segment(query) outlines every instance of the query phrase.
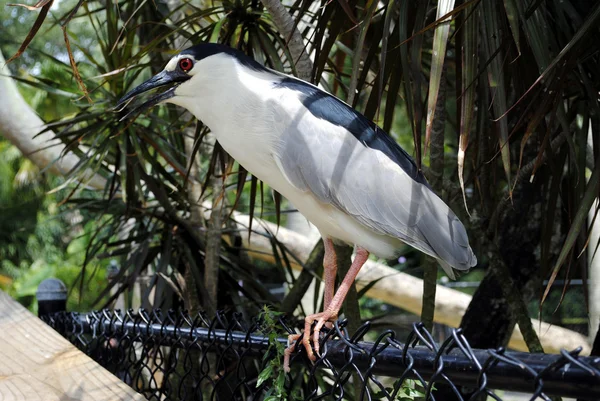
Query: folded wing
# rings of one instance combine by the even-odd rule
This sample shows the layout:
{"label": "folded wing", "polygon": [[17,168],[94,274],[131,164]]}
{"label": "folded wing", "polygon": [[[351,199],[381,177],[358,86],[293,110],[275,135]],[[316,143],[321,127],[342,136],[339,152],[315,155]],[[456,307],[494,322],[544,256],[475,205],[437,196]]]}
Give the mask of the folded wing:
{"label": "folded wing", "polygon": [[[278,165],[290,183],[300,190],[309,191],[322,202],[331,204],[350,215],[374,232],[395,237],[428,254],[439,259],[445,270],[452,275],[452,268],[465,271],[476,264],[476,258],[469,245],[465,228],[448,206],[433,192],[411,158],[389,136],[343,102],[311,85],[291,79],[287,85],[281,85],[283,108],[278,112],[289,114],[283,118],[277,118],[278,121],[294,121],[281,129],[285,132],[281,139]],[[297,106],[299,91],[303,107]],[[285,91],[294,91],[294,95],[286,96]]]}

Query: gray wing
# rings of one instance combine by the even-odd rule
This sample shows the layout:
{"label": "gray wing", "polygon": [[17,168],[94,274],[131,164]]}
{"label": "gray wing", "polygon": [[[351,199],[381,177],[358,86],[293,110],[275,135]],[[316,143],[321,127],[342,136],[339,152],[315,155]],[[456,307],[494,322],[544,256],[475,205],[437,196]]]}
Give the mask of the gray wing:
{"label": "gray wing", "polygon": [[466,232],[463,225],[445,203],[432,192],[424,180],[415,180],[385,151],[369,147],[358,139],[361,137],[343,128],[352,124],[335,124],[312,113],[310,109],[294,107],[297,96],[291,96],[286,100],[288,105],[279,112],[285,113],[277,120],[293,122],[285,126],[279,126],[283,132],[279,146],[279,166],[292,185],[301,190],[311,192],[322,202],[331,204],[348,214],[376,233],[395,237],[430,255],[440,259],[445,270],[450,266],[460,270],[466,270],[476,264],[476,259],[469,246]]}

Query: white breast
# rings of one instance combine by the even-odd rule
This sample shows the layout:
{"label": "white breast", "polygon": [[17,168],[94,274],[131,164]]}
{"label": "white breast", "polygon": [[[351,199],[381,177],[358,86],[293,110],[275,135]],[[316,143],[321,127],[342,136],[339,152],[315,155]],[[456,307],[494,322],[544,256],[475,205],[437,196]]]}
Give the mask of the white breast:
{"label": "white breast", "polygon": [[[279,118],[292,118],[302,112],[300,101],[296,104],[286,104],[282,114],[281,93],[274,90],[273,76],[267,73],[253,71],[243,67],[231,69],[230,60],[222,59],[228,65],[221,68],[217,65],[211,67],[224,72],[202,82],[203,87],[187,88],[183,84],[172,102],[186,108],[209,127],[223,148],[248,171],[290,200],[299,211],[320,230],[322,235],[360,246],[382,257],[393,257],[401,242],[395,238],[375,233],[332,205],[321,202],[308,191],[302,191],[290,184],[277,165],[274,155],[277,151],[285,124],[280,124]],[[193,95],[194,103],[186,101],[186,95]],[[207,93],[207,97],[198,97],[196,91]],[[194,93],[186,94],[186,90],[193,90]],[[218,57],[213,63],[219,63]]]}

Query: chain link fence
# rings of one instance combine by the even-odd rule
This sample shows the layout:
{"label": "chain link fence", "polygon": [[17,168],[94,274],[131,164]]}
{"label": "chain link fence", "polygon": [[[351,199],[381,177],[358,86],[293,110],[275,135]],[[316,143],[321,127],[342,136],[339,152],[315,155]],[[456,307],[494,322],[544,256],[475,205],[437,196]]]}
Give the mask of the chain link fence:
{"label": "chain link fence", "polygon": [[564,396],[591,400],[600,398],[600,358],[579,356],[580,350],[564,351],[559,355],[533,354],[507,351],[503,349],[485,350],[472,349],[458,328],[441,344],[436,344],[431,335],[421,324],[414,324],[409,336],[401,341],[392,330],[376,332],[365,322],[356,333],[348,334],[345,321],[337,322],[332,329],[324,330],[321,356],[315,364],[310,363],[303,352],[297,352],[292,360],[292,372],[286,375],[281,371],[282,351],[287,345],[287,333],[291,332],[284,322],[267,314],[248,324],[236,313],[218,313],[213,319],[203,314],[191,316],[184,312],[152,310],[128,311],[124,312],[105,310],[97,312],[79,313],[60,312],[42,316],[43,320],[96,361],[150,400],[271,400],[286,399],[315,400],[402,400],[406,399],[449,400],[503,400],[507,391],[528,393],[527,399],[549,400],[551,396]]}

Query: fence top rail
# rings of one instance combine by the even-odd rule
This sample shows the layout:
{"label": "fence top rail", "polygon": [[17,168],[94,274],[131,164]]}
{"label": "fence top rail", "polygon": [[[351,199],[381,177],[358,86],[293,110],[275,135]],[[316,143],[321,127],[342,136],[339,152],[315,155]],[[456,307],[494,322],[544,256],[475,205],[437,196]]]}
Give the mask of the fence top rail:
{"label": "fence top rail", "polygon": [[[445,386],[460,399],[472,399],[482,393],[498,399],[491,389],[531,393],[533,399],[547,399],[553,395],[594,399],[600,398],[600,358],[579,356],[580,349],[553,355],[513,352],[502,349],[472,349],[459,329],[453,330],[451,336],[442,344],[436,344],[431,335],[421,324],[415,324],[408,337],[402,342],[392,330],[386,330],[374,336],[369,323],[364,323],[354,335],[348,335],[345,321],[340,321],[324,333],[321,357],[314,365],[309,364],[303,354],[298,353],[291,363],[306,365],[312,377],[322,370],[330,371],[334,379],[331,394],[336,394],[335,385],[343,387],[352,373],[361,377],[363,394],[370,392],[369,387],[384,388],[385,377],[392,377],[401,382],[408,378],[419,381],[428,395],[434,387]],[[247,325],[238,314],[219,313],[212,319],[202,313],[192,317],[183,311],[157,311],[100,311],[85,313],[63,313],[50,316],[46,320],[54,327],[83,341],[84,336],[108,338],[125,338],[134,343],[150,343],[184,349],[198,347],[207,352],[234,352],[241,358],[263,356],[273,343],[287,344],[285,322],[279,321],[281,331],[278,336],[272,336],[273,327],[267,327],[259,320]],[[471,396],[462,398],[460,387],[472,388]],[[387,389],[384,398],[396,399]],[[366,335],[375,341],[363,341]]]}

